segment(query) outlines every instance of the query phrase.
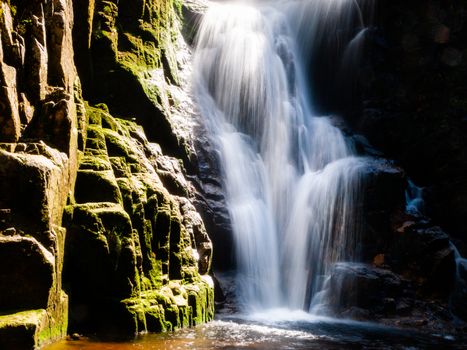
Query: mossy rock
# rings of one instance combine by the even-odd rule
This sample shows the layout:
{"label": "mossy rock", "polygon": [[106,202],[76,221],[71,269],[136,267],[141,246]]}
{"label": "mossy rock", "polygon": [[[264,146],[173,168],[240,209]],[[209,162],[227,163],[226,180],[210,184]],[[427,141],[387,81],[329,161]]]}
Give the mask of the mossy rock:
{"label": "mossy rock", "polygon": [[[9,315],[4,315],[0,316],[0,348],[5,349],[16,349],[20,350],[33,349],[37,346],[44,344],[45,336],[39,336],[42,329],[41,325],[44,323],[44,319],[47,317],[47,313],[45,309],[39,309],[37,310],[24,311]],[[40,344],[39,338],[43,339],[42,344]]]}
{"label": "mossy rock", "polygon": [[89,122],[88,128],[91,124],[92,125],[102,126],[102,119],[101,115],[102,115],[101,111],[96,108],[93,108],[89,106],[88,105],[86,109],[86,113],[88,116],[88,124]]}
{"label": "mossy rock", "polygon": [[80,169],[82,170],[103,171],[112,170],[112,168],[111,163],[110,163],[108,158],[104,156],[103,156],[86,155],[81,158],[80,163]]}
{"label": "mossy rock", "polygon": [[110,157],[109,159],[114,173],[117,178],[128,178],[131,174],[131,170],[127,162],[125,157]]}
{"label": "mossy rock", "polygon": [[[178,200],[164,188],[155,168],[155,157],[159,154],[152,149],[140,126],[133,122],[112,117],[104,107],[87,107],[93,122],[88,125],[88,140],[80,164],[75,191],[75,203],[67,208],[66,221],[69,230],[66,247],[68,260],[65,264],[65,275],[70,287],[72,331],[81,331],[80,327],[105,323],[113,317],[112,325],[125,332],[166,331],[207,321],[211,316],[209,294],[199,275],[193,253],[194,242],[185,227]],[[80,319],[79,309],[87,310],[86,317]]]}
{"label": "mossy rock", "polygon": [[53,315],[49,313],[44,309],[38,309],[16,312],[18,313],[0,315],[0,349],[26,350],[39,348],[45,345],[64,337],[67,331],[67,304],[62,307],[58,306],[57,309],[62,312],[61,316],[57,314]]}
{"label": "mossy rock", "polygon": [[78,172],[75,189],[75,198],[77,203],[100,202],[106,202],[121,203],[122,200],[120,191],[115,178],[113,175],[112,171],[79,170]]}

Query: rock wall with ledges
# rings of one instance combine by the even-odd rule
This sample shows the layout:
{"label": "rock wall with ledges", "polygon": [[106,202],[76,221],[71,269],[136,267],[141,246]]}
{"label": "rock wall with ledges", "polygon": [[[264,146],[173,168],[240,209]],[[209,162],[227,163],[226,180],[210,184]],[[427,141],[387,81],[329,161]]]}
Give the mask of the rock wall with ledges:
{"label": "rock wall with ledges", "polygon": [[[152,142],[158,142],[165,149],[186,150],[173,133],[164,113],[170,113],[170,98],[166,88],[166,80],[176,84],[179,65],[173,59],[172,42],[177,33],[177,9],[173,1],[138,1],[5,0],[0,2],[0,277],[0,348],[17,350],[34,348],[63,337],[71,330],[118,332],[162,331],[196,324],[213,318],[213,285],[209,277],[212,246],[201,218],[192,205],[193,191],[178,160],[164,156],[159,145],[147,141],[145,133],[150,132]],[[138,121],[146,130],[132,122],[113,118],[107,109],[89,107],[82,96],[94,101],[122,101],[121,108],[111,105],[118,115]],[[148,84],[150,69],[157,71],[161,78]],[[120,88],[125,94],[116,96],[110,87]]]}

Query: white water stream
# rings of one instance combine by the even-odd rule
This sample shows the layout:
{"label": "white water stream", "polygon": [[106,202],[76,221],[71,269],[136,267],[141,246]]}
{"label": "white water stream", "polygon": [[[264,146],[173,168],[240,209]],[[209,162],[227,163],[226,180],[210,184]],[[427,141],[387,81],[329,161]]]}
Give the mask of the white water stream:
{"label": "white water stream", "polygon": [[242,304],[249,312],[281,307],[310,310],[334,262],[353,261],[357,258],[360,220],[359,206],[362,189],[361,171],[366,159],[355,156],[352,145],[328,117],[317,116],[310,101],[313,95],[307,82],[302,46],[314,47],[316,42],[331,41],[342,46],[342,60],[349,60],[361,46],[354,43],[361,39],[363,26],[361,13],[356,1],[346,0],[290,0],[269,2],[230,2],[214,3],[206,13],[200,27],[194,61],[194,88],[197,101],[210,135],[218,150],[222,166],[227,203],[233,226],[238,270],[238,289]]}

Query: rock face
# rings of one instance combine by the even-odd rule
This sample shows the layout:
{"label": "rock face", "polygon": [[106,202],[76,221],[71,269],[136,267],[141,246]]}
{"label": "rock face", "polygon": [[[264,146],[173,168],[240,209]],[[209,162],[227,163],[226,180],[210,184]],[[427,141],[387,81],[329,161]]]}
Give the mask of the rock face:
{"label": "rock face", "polygon": [[155,1],[133,0],[97,0],[74,2],[75,12],[83,14],[78,20],[81,25],[75,28],[75,46],[80,48],[76,56],[77,67],[82,77],[84,97],[92,102],[105,102],[113,113],[120,116],[135,118],[145,129],[150,141],[157,141],[165,152],[180,157],[186,157],[184,140],[177,137],[171,124],[171,107],[176,101],[168,86],[180,84],[179,65],[176,53],[182,43],[177,40],[180,36],[174,0]]}
{"label": "rock face", "polygon": [[[191,54],[181,33],[191,43],[195,34],[195,25],[206,6],[204,1],[179,2],[171,0],[162,1],[124,0],[74,1],[74,11],[83,15],[78,18],[80,25],[75,27],[75,42],[77,67],[83,82],[83,93],[85,98],[96,103],[105,102],[113,115],[134,119],[144,128],[149,141],[158,143],[164,153],[181,159],[190,179],[197,187],[194,204],[201,215],[218,249],[214,254],[214,263],[220,267],[232,267],[232,237],[229,233],[230,221],[225,205],[219,166],[216,155],[203,131],[196,108],[189,93],[191,71],[190,60]],[[182,13],[185,17],[182,25],[177,17]]]}
{"label": "rock face", "polygon": [[[120,332],[159,331],[197,324],[213,317],[213,286],[210,278],[212,245],[200,216],[194,206],[194,189],[184,174],[184,167],[192,161],[194,152],[187,143],[176,136],[168,117],[175,109],[179,67],[172,39],[179,36],[176,8],[172,1],[94,1],[49,0],[33,1],[11,0],[0,3],[0,240],[0,349],[31,349],[65,336],[70,313],[70,330],[111,331],[116,329],[100,329],[98,325],[113,324]],[[137,120],[146,130],[131,121],[113,119],[106,108],[89,108],[82,95],[95,102],[107,101],[120,116]],[[163,155],[159,144],[173,155],[183,155],[184,163]],[[145,133],[149,133],[151,143],[147,141]],[[171,83],[175,92],[169,94]]]}
{"label": "rock face", "polygon": [[[186,169],[188,178],[195,186],[190,205],[180,205],[186,215],[199,211],[208,230],[217,243],[226,241],[226,229],[229,225],[228,216],[222,202],[223,196],[215,159],[198,137],[200,125],[196,109],[188,92],[190,88],[190,52],[181,33],[182,26],[179,20],[182,9],[182,2],[172,1],[103,1],[74,2],[75,11],[83,14],[80,20],[85,31],[76,29],[76,44],[82,48],[76,58],[77,67],[83,79],[83,93],[87,99],[97,102],[105,102],[112,114],[127,118],[134,118],[144,129],[149,141],[158,143],[163,153],[181,159],[182,163],[164,160],[163,156],[157,159],[159,177],[167,190],[178,196],[187,196],[186,179],[180,176],[173,176],[181,166]],[[212,248],[205,244],[204,252],[200,252],[200,272],[205,273],[208,265],[206,255]],[[214,260],[221,261],[223,245],[219,244],[220,248]],[[198,230],[194,228],[194,235],[198,236]],[[231,245],[226,245],[225,250],[231,249]]]}
{"label": "rock face", "polygon": [[31,348],[62,337],[66,334],[68,318],[68,297],[62,290],[62,271],[64,252],[65,230],[62,226],[62,214],[68,197],[73,191],[76,174],[77,140],[77,122],[76,103],[74,91],[79,82],[73,62],[73,49],[71,45],[71,30],[73,23],[73,13],[70,0],[48,0],[40,2],[2,2],[0,12],[0,31],[1,35],[0,56],[0,227],[0,275],[2,280],[0,313],[0,347],[7,349]]}
{"label": "rock face", "polygon": [[[177,160],[162,156],[158,145],[148,143],[142,129],[132,122],[114,119],[103,105],[103,109],[87,107],[88,126],[85,137],[85,147],[80,162],[75,190],[75,203],[67,208],[66,222],[68,233],[66,241],[64,277],[70,299],[70,325],[73,332],[83,332],[111,326],[113,331],[134,333],[144,331],[164,331],[196,324],[210,320],[214,312],[213,282],[207,274],[210,270],[212,246],[201,219],[190,202],[194,192],[184,177]],[[166,187],[177,189],[177,195],[171,195],[165,188],[160,176],[165,178]]]}

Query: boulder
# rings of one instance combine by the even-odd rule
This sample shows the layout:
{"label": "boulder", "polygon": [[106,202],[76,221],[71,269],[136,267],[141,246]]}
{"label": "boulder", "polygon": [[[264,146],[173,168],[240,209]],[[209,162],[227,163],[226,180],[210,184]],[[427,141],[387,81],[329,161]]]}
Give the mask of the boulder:
{"label": "boulder", "polygon": [[418,281],[419,285],[427,292],[447,296],[452,288],[456,274],[456,267],[455,250],[448,236],[440,227],[434,226],[421,222],[410,222],[403,226],[395,235],[392,247],[388,251],[389,259],[388,263],[397,271]]}
{"label": "boulder", "polygon": [[395,214],[400,211],[405,207],[405,200],[406,176],[402,169],[399,168],[389,161],[379,158],[371,158],[367,160],[367,165],[363,170],[364,185],[363,190],[363,207],[359,209],[362,214],[365,223],[360,242],[361,246],[360,251],[362,261],[371,261],[377,255],[384,252],[390,244],[393,238],[392,229],[392,220]]}
{"label": "boulder", "polygon": [[332,310],[339,313],[342,312],[349,313],[351,309],[355,308],[369,310],[373,313],[377,312],[382,313],[390,311],[391,307],[391,303],[395,305],[395,299],[401,295],[405,282],[396,274],[388,270],[374,267],[365,264],[355,263],[337,263],[332,269],[326,292],[328,301]]}
{"label": "boulder", "polygon": [[41,347],[53,341],[58,340],[66,335],[67,326],[66,317],[67,308],[66,301],[66,296],[63,296],[63,307],[56,308],[66,315],[58,322],[55,316],[43,309],[22,311],[9,315],[2,314],[0,317],[0,348],[5,349],[35,349]]}

